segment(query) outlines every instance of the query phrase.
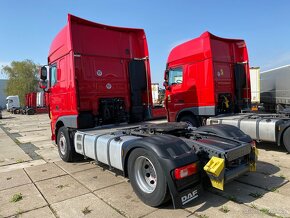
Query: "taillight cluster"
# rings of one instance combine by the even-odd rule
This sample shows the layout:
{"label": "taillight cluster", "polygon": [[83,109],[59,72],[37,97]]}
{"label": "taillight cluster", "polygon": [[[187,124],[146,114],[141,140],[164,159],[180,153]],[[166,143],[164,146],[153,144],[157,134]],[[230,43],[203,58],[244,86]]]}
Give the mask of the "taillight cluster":
{"label": "taillight cluster", "polygon": [[192,175],[197,173],[198,172],[198,168],[196,163],[191,163],[191,164],[178,168],[177,167],[174,171],[174,176],[176,180],[179,180]]}

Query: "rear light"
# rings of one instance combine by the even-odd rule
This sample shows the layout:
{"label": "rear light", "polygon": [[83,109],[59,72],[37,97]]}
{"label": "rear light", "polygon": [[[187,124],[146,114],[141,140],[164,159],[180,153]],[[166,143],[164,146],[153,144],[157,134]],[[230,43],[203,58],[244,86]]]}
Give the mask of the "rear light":
{"label": "rear light", "polygon": [[254,140],[250,143],[253,149],[254,148],[256,147],[256,142]]}
{"label": "rear light", "polygon": [[195,163],[193,163],[179,168],[176,168],[174,171],[174,176],[176,180],[179,180],[192,175],[196,173],[197,173],[198,169],[197,168],[197,164]]}

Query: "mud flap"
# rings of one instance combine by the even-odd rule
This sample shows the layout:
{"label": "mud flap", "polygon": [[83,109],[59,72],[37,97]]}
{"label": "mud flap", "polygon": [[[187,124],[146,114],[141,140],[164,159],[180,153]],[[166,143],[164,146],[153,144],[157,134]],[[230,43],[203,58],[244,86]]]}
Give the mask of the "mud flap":
{"label": "mud flap", "polygon": [[207,174],[210,179],[211,183],[213,187],[222,190],[224,190],[224,184],[225,166],[225,160],[221,158],[216,157],[212,157],[204,167],[203,169],[205,170]]}
{"label": "mud flap", "polygon": [[182,192],[178,192],[175,187],[172,186],[171,182],[169,182],[169,188],[172,201],[174,209],[178,209],[182,208],[189,203],[190,203],[194,200],[200,196],[203,191],[202,185],[200,184],[197,185],[191,188],[187,189]]}

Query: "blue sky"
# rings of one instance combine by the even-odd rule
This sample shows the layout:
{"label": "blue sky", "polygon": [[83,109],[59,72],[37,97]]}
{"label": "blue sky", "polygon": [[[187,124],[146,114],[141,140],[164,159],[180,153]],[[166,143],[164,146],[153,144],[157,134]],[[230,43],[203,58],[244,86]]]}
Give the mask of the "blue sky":
{"label": "blue sky", "polygon": [[30,59],[39,64],[46,64],[48,49],[53,38],[66,23],[68,13],[96,22],[116,26],[133,27],[145,29],[149,46],[149,50],[153,82],[162,83],[164,69],[169,51],[176,45],[187,40],[197,37],[205,31],[209,31],[216,35],[221,37],[245,39],[247,43],[251,66],[260,66],[262,71],[283,65],[290,64],[290,1],[284,0],[250,0],[219,0],[213,1],[184,0],[180,1],[166,0],[148,0],[144,1],[122,0],[103,1],[93,0],[81,0],[77,1],[61,0],[40,1],[34,0],[2,0],[0,6],[0,66],[15,60]]}

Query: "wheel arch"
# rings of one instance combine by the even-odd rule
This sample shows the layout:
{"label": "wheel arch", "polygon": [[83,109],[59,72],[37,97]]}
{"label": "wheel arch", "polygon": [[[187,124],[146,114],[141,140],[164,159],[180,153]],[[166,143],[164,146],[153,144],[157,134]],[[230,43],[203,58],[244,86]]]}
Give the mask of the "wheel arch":
{"label": "wheel arch", "polygon": [[280,127],[281,129],[282,130],[278,133],[277,140],[277,144],[278,146],[283,145],[286,147],[284,144],[283,138],[285,133],[288,128],[290,128],[290,121],[288,121],[288,122],[284,124],[284,125]]}
{"label": "wheel arch", "polygon": [[57,145],[57,137],[59,129],[63,126],[65,126],[63,122],[61,120],[57,121],[57,122],[55,126],[55,142]]}
{"label": "wheel arch", "polygon": [[192,111],[190,109],[186,109],[181,111],[177,114],[176,119],[176,121],[179,122],[182,117],[187,116],[191,116],[195,118],[196,118],[196,114]]}
{"label": "wheel arch", "polygon": [[180,194],[177,189],[174,181],[172,175],[174,169],[193,163],[198,163],[199,159],[193,149],[184,141],[177,137],[169,135],[155,135],[150,137],[145,137],[141,139],[137,140],[128,146],[123,150],[123,163],[124,175],[128,178],[128,162],[130,154],[137,148],[142,148],[147,150],[154,154],[160,164],[165,177],[168,189],[171,196],[171,199],[175,208],[181,208]]}
{"label": "wheel arch", "polygon": [[[123,162],[124,175],[127,176],[128,174],[128,160],[131,153],[134,149],[138,148],[142,148],[147,150],[153,153],[161,163],[164,170],[171,170],[176,167],[182,166],[190,163],[198,161],[197,155],[192,151],[191,147],[187,145],[184,141],[179,138],[175,136],[169,135],[153,135],[155,136],[141,138],[135,141],[125,148],[123,150],[123,158],[122,162]],[[179,159],[178,156],[185,156]]]}

